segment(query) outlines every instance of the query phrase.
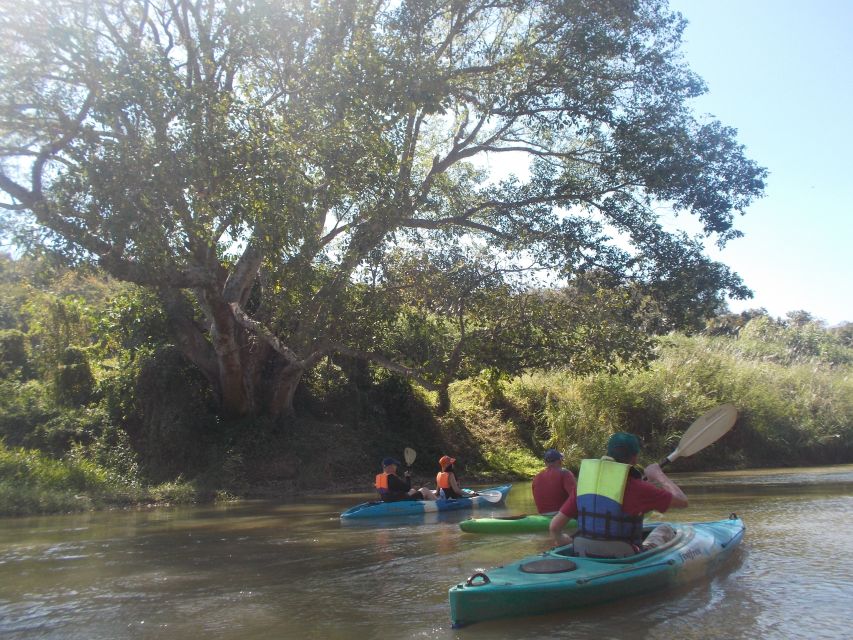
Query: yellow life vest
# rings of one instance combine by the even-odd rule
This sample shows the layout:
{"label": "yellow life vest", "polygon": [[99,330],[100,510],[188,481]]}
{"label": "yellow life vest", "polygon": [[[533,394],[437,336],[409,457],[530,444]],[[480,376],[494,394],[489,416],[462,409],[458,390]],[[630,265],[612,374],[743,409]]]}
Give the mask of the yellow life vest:
{"label": "yellow life vest", "polygon": [[624,513],[622,504],[631,466],[608,459],[584,459],[581,464],[577,488],[578,535],[599,540],[620,540],[635,544],[642,543],[643,516],[630,516]]}

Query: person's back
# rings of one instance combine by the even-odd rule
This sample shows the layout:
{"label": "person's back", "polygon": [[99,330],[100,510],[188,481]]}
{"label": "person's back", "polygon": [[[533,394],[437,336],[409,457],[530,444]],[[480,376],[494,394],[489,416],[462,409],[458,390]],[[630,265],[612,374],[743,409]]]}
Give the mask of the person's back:
{"label": "person's back", "polygon": [[[681,508],[688,506],[687,498],[678,486],[665,476],[659,465],[653,464],[646,468],[647,479],[661,484],[660,488],[642,478],[640,473],[634,468],[639,454],[639,440],[633,435],[619,432],[609,439],[606,458],[583,460],[577,488],[561,508],[552,521],[550,531],[556,544],[566,544],[573,540],[560,531],[567,521],[575,516],[578,520],[578,531],[574,538],[575,552],[579,554],[606,557],[619,557],[634,554],[646,545],[642,539],[643,514],[652,510],[666,512],[670,507]],[[668,539],[669,533],[655,529],[653,544],[660,544]]]}
{"label": "person's back", "polygon": [[445,455],[440,458],[439,462],[440,470],[436,476],[437,493],[442,497],[446,499],[456,499],[462,497],[462,492],[455,475],[455,471],[453,465],[457,460],[449,456]]}
{"label": "person's back", "polygon": [[563,455],[554,449],[550,449],[545,452],[543,458],[547,467],[534,477],[531,485],[534,501],[540,514],[557,512],[572,493],[576,485],[575,477],[570,471],[562,468]]}

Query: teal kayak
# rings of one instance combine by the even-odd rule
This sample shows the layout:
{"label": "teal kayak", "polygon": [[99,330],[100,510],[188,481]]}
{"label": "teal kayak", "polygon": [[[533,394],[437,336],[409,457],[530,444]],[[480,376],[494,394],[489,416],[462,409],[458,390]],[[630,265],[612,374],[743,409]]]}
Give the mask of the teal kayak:
{"label": "teal kayak", "polygon": [[[465,532],[479,534],[509,534],[532,533],[547,533],[554,514],[536,514],[470,518],[459,523],[460,529]],[[576,521],[572,520],[567,524],[567,529],[577,528]]]}
{"label": "teal kayak", "polygon": [[511,484],[478,490],[463,489],[464,497],[457,499],[440,499],[433,501],[424,500],[388,502],[374,501],[361,503],[341,513],[340,518],[345,519],[415,515],[419,515],[427,513],[471,509],[492,505],[503,501],[511,488]]}
{"label": "teal kayak", "polygon": [[[651,593],[709,575],[730,557],[743,538],[745,528],[741,519],[732,513],[729,519],[713,522],[684,524],[670,523],[676,531],[675,538],[655,549],[624,558],[604,559],[573,556],[573,545],[554,548],[547,552],[485,571],[477,571],[466,580],[449,589],[451,620],[454,628],[489,619],[535,615],[583,607],[643,593]],[[650,524],[645,527],[646,533],[655,526]]]}

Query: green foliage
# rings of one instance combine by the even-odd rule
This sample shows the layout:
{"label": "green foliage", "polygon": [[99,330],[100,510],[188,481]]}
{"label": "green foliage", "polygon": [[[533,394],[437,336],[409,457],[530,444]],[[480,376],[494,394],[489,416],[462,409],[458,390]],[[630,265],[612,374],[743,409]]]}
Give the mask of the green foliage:
{"label": "green foliage", "polygon": [[180,474],[194,475],[203,470],[208,462],[208,449],[216,435],[217,428],[222,420],[216,416],[208,384],[175,348],[164,347],[153,351],[139,352],[133,360],[123,360],[102,383],[107,407],[113,419],[123,425],[140,456],[146,475],[155,482],[164,481]]}
{"label": "green foliage", "polygon": [[543,469],[542,461],[528,450],[522,449],[500,449],[485,452],[484,456],[489,472],[504,477],[531,477]]}
{"label": "green foliage", "polygon": [[[811,323],[779,328],[760,319],[736,338],[671,335],[662,342],[658,359],[645,371],[579,377],[556,373],[522,376],[506,386],[507,402],[534,415],[541,426],[536,430],[541,446],[556,446],[566,454],[567,466],[576,466],[581,458],[601,455],[608,436],[619,429],[637,434],[644,441],[643,460],[654,461],[673,451],[685,429],[703,412],[721,403],[733,402],[741,413],[735,429],[718,444],[692,459],[679,460],[679,469],[838,463],[853,461],[853,371],[849,365],[850,349],[831,342],[830,334]],[[816,338],[807,342],[802,341],[803,335]]]}
{"label": "green foliage", "polygon": [[[558,0],[478,1],[201,2],[161,3],[154,12],[147,0],[106,3],[22,1],[1,10],[0,71],[7,97],[0,105],[0,188],[10,211],[5,229],[22,248],[61,255],[66,262],[96,264],[117,279],[144,287],[159,299],[141,319],[117,318],[127,348],[160,338],[158,310],[168,317],[179,348],[209,382],[221,417],[287,414],[299,377],[291,373],[296,362],[308,369],[334,353],[373,361],[443,387],[491,366],[513,375],[529,367],[570,366],[576,373],[615,368],[649,352],[637,325],[653,333],[698,326],[729,295],[740,299],[749,293],[737,275],[705,256],[702,241],[663,230],[658,203],[699,219],[704,234],[722,243],[738,235],[733,217],[763,192],[766,171],[745,156],[733,129],[693,112],[691,103],[706,87],[686,66],[680,50],[684,21],[661,0],[566,2]],[[33,363],[48,372],[68,346],[91,347],[88,309],[75,309],[71,297],[47,306],[30,333]],[[584,306],[536,295],[545,282],[566,289],[595,269],[611,275],[618,296],[629,295],[645,312],[642,321],[578,312]],[[389,276],[397,247],[432,257],[431,277],[411,285],[430,292],[418,317]],[[495,182],[479,162],[498,154],[521,158],[516,174]]]}
{"label": "green foliage", "polygon": [[839,326],[831,328],[829,331],[842,346],[849,348],[853,348],[853,322],[843,322]]}
{"label": "green foliage", "polygon": [[148,492],[150,499],[158,503],[165,504],[187,504],[196,502],[199,498],[199,492],[195,483],[184,480],[180,477],[175,480],[159,484],[150,488]]}
{"label": "green foliage", "polygon": [[43,378],[48,378],[62,365],[65,357],[75,358],[74,354],[66,356],[66,348],[84,348],[93,344],[93,322],[92,309],[84,299],[73,297],[62,297],[47,293],[41,293],[28,297],[24,310],[29,328],[28,333],[32,362]]}
{"label": "green foliage", "polygon": [[57,399],[60,404],[71,407],[86,404],[92,400],[95,386],[95,380],[89,365],[89,360],[85,350],[74,346],[68,346],[63,351],[56,369],[54,376]]}
{"label": "green foliage", "polygon": [[817,365],[853,365],[853,350],[843,343],[843,334],[827,331],[820,323],[810,320],[795,322],[784,322],[764,316],[749,321],[740,332],[738,341],[734,348],[739,349],[745,357],[752,359],[763,359],[785,365],[790,364],[809,363]]}
{"label": "green foliage", "polygon": [[[11,378],[0,378],[0,438],[4,439],[13,446],[21,446],[32,442],[33,435],[38,426],[43,424],[55,415],[45,384],[37,380],[22,382],[11,376]],[[32,443],[28,446],[37,446]]]}
{"label": "green foliage", "polygon": [[115,477],[110,471],[83,456],[73,455],[66,460],[56,460],[37,451],[20,448],[9,448],[0,439],[0,515],[77,511],[107,504],[134,502],[143,497],[133,487]]}
{"label": "green foliage", "polygon": [[99,338],[97,347],[100,357],[104,359],[122,356],[133,358],[138,351],[148,351],[171,343],[171,335],[161,301],[155,292],[140,287],[126,286],[122,291],[114,295],[101,307],[94,311],[94,332]]}
{"label": "green foliage", "polygon": [[28,379],[32,377],[32,371],[28,354],[28,342],[26,334],[17,329],[5,329],[0,331],[0,376],[6,377],[13,376]]}

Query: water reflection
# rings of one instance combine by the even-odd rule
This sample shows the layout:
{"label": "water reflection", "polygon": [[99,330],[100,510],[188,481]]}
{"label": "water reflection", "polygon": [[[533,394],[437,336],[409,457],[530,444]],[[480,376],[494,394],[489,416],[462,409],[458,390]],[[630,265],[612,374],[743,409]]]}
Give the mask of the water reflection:
{"label": "water reflection", "polygon": [[[563,614],[480,624],[455,632],[448,628],[447,588],[478,570],[549,548],[544,534],[491,537],[461,533],[456,524],[472,514],[464,512],[436,513],[421,517],[343,523],[337,514],[369,495],[318,496],[285,503],[251,502],[211,507],[124,511],[53,517],[0,520],[0,636],[7,638],[196,638],[202,634],[209,640],[232,638],[457,638],[759,638],[839,638],[846,634],[848,608],[853,589],[842,559],[853,540],[848,526],[853,506],[853,466],[684,475],[677,478],[691,498],[690,508],[673,514],[680,520],[716,520],[735,510],[747,523],[745,543],[730,564],[712,579],[679,590]],[[478,515],[532,512],[534,508],[527,482],[515,485],[505,506],[481,510]]]}

